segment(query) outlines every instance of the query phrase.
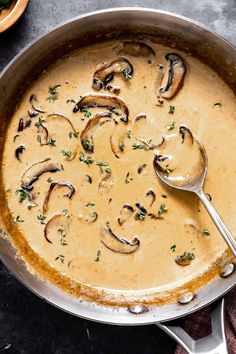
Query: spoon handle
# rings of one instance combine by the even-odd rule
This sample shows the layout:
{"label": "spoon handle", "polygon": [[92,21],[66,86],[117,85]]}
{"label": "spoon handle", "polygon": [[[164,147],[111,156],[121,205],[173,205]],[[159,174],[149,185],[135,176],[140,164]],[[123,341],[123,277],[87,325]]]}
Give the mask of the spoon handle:
{"label": "spoon handle", "polygon": [[235,257],[236,257],[236,241],[228,229],[219,215],[208,199],[204,192],[202,190],[198,192],[196,192],[196,193],[211,217],[222,236]]}

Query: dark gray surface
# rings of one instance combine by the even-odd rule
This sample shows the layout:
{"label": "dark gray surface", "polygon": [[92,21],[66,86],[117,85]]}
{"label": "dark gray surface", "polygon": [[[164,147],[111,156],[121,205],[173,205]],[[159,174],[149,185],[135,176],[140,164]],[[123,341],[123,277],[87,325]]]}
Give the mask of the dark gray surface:
{"label": "dark gray surface", "polygon": [[[175,343],[157,328],[153,326],[130,328],[132,327],[115,327],[97,324],[75,318],[54,308],[33,295],[14,279],[4,266],[0,264],[0,352],[4,352],[4,345],[12,342],[12,346],[8,351],[12,353],[56,353],[85,354],[89,353],[104,354],[155,354],[174,354]],[[140,5],[170,11],[195,19],[207,25],[236,45],[236,0],[162,0],[158,1],[152,0],[109,0],[31,0],[26,13],[16,26],[0,36],[0,72],[7,63],[29,42],[54,26],[65,20],[83,13],[104,8]]]}

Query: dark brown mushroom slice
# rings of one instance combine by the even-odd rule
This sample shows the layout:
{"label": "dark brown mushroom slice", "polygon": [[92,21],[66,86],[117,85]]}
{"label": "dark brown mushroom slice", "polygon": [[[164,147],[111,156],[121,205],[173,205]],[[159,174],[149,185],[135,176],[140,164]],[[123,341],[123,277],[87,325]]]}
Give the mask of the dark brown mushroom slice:
{"label": "dark brown mushroom slice", "polygon": [[64,181],[57,181],[51,183],[48,191],[45,197],[43,205],[43,214],[46,214],[48,207],[49,202],[52,192],[57,188],[67,188],[67,192],[63,195],[71,199],[75,192],[75,188],[74,187],[70,182]]}
{"label": "dark brown mushroom slice", "polygon": [[155,201],[156,200],[156,196],[155,192],[151,189],[149,189],[146,194],[146,197],[149,197],[151,199],[150,206],[151,207]]}
{"label": "dark brown mushroom slice", "polygon": [[160,163],[161,163],[169,159],[168,156],[165,156],[160,154],[155,156],[153,161],[154,169],[160,170],[159,171],[164,173],[166,172],[166,168],[163,168]]}
{"label": "dark brown mushroom slice", "polygon": [[81,111],[85,108],[89,108],[104,107],[114,114],[121,116],[120,120],[126,123],[128,122],[129,111],[126,105],[122,100],[117,97],[109,95],[103,94],[90,94],[83,96],[75,105],[73,110],[74,114],[80,110]]}
{"label": "dark brown mushroom slice", "polygon": [[45,226],[44,231],[44,236],[47,241],[48,242],[52,244],[53,244],[52,238],[58,238],[62,237],[62,234],[59,232],[62,231],[64,233],[66,233],[68,229],[70,221],[70,217],[69,215],[61,214],[56,214],[49,219]]}
{"label": "dark brown mushroom slice", "polygon": [[135,41],[125,41],[121,43],[117,46],[119,53],[120,53],[136,57],[141,57],[139,56],[147,57],[151,55],[154,55],[155,57],[155,53],[153,49],[147,44],[143,42]]}
{"label": "dark brown mushroom slice", "polygon": [[18,161],[21,161],[20,156],[23,152],[25,150],[25,146],[22,144],[18,146],[15,151],[15,156]]}
{"label": "dark brown mushroom slice", "polygon": [[69,118],[68,118],[64,115],[60,113],[51,113],[53,114],[49,114],[46,116],[46,120],[55,119],[63,120],[67,122],[70,126],[73,131],[73,132],[77,132],[76,131],[72,123]]}
{"label": "dark brown mushroom slice", "polygon": [[159,91],[162,97],[168,99],[172,98],[179,90],[183,84],[185,74],[186,70],[185,65],[183,59],[177,54],[173,53],[170,53],[166,54],[165,59],[169,62],[169,66],[164,75],[162,82],[162,86]]}
{"label": "dark brown mushroom slice", "polygon": [[181,144],[185,142],[187,138],[188,140],[189,138],[189,140],[193,145],[194,141],[194,138],[192,133],[189,128],[188,128],[185,126],[181,125],[180,127],[179,125],[179,132],[182,138]]}
{"label": "dark brown mushroom slice", "polygon": [[91,153],[95,152],[94,151],[94,146],[93,135],[99,124],[104,118],[111,118],[112,116],[111,112],[98,112],[100,113],[96,113],[92,118],[90,118],[81,134],[81,142],[85,150]]}
{"label": "dark brown mushroom slice", "polygon": [[93,82],[92,86],[95,90],[99,90],[106,87],[109,82],[113,80],[115,74],[119,74],[123,75],[124,78],[127,79],[127,75],[130,75],[131,78],[133,74],[133,67],[129,60],[127,58],[121,57],[117,57],[119,58],[112,59],[111,61],[102,63],[99,67],[94,74],[93,78]]}
{"label": "dark brown mushroom slice", "polygon": [[32,121],[29,119],[20,118],[18,125],[17,133],[18,132],[20,132],[24,130],[25,129],[30,126]]}
{"label": "dark brown mushroom slice", "polygon": [[33,118],[37,116],[40,112],[35,110],[28,110],[28,114],[30,118]]}
{"label": "dark brown mushroom slice", "polygon": [[16,134],[13,138],[13,141],[14,143],[19,136],[20,138],[20,134]]}
{"label": "dark brown mushroom slice", "polygon": [[42,110],[36,106],[35,102],[38,102],[37,96],[34,94],[31,95],[29,100],[34,111],[36,111],[41,113],[45,113],[47,112]]}
{"label": "dark brown mushroom slice", "polygon": [[142,119],[146,119],[147,118],[147,114],[145,113],[140,113],[134,118],[134,122],[136,122]]}
{"label": "dark brown mushroom slice", "polygon": [[124,205],[123,205],[121,210],[120,213],[120,217],[118,217],[118,222],[121,227],[132,215],[134,211],[134,208],[131,206],[127,204],[126,204]]}
{"label": "dark brown mushroom slice", "polygon": [[139,166],[137,170],[137,173],[140,174],[142,173],[145,168],[146,168],[147,164],[142,164],[144,165]]}
{"label": "dark brown mushroom slice", "polygon": [[49,158],[48,158],[44,160],[41,160],[31,165],[24,173],[21,179],[21,184],[22,188],[29,190],[33,189],[33,183],[36,182],[41,175],[47,172],[49,172],[53,173],[58,171],[61,170],[61,166],[60,166],[54,162]]}
{"label": "dark brown mushroom slice", "polygon": [[105,227],[102,227],[100,233],[100,240],[103,245],[107,248],[116,253],[126,254],[130,254],[136,252],[140,246],[140,242],[138,238],[134,238],[132,241],[128,241],[128,240],[121,237],[116,236],[111,229],[109,222],[106,222]]}
{"label": "dark brown mushroom slice", "polygon": [[196,259],[194,258],[196,257],[192,254],[194,253],[184,252],[183,255],[181,255],[177,257],[176,257],[175,261],[178,265],[183,266],[187,266],[191,264],[192,260]]}
{"label": "dark brown mushroom slice", "polygon": [[48,143],[49,133],[47,128],[43,125],[42,124],[39,128],[38,126],[38,132],[37,139],[41,146],[42,145],[47,145]]}

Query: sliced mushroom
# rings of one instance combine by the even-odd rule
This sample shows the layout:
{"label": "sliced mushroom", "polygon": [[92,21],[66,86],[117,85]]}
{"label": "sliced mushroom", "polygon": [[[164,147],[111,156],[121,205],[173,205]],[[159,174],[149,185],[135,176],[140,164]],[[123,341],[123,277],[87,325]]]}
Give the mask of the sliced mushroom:
{"label": "sliced mushroom", "polygon": [[183,255],[178,256],[175,260],[176,263],[181,266],[187,266],[191,264],[192,260],[196,259],[195,258],[194,254],[193,253],[185,252],[184,251]]}
{"label": "sliced mushroom", "polygon": [[48,191],[44,200],[43,207],[43,212],[45,215],[48,209],[48,205],[52,192],[57,188],[67,188],[68,191],[63,195],[67,197],[70,199],[71,199],[75,192],[75,189],[71,183],[66,181],[60,181],[56,182],[53,182],[51,183]]}
{"label": "sliced mushroom", "polygon": [[109,95],[97,94],[89,94],[84,96],[78,101],[74,107],[73,112],[75,113],[79,111],[80,110],[81,111],[85,108],[89,108],[104,107],[110,111],[111,112],[120,116],[122,117],[119,119],[126,123],[128,122],[129,111],[126,105],[122,100],[117,97]]}
{"label": "sliced mushroom", "polygon": [[135,123],[136,122],[142,119],[146,119],[147,118],[147,114],[145,113],[139,113],[134,119]]}
{"label": "sliced mushroom", "polygon": [[138,57],[142,56],[147,57],[151,55],[155,55],[155,53],[153,49],[150,46],[143,42],[125,41],[122,43],[120,43],[117,47],[117,48],[119,51],[119,53],[121,53],[129,55],[136,57]]}
{"label": "sliced mushroom", "polygon": [[47,158],[47,159],[39,161],[35,163],[28,168],[23,175],[21,179],[21,184],[22,188],[29,190],[33,189],[33,183],[38,180],[39,177],[43,174],[47,172],[56,172],[62,169],[61,168],[57,163],[52,162],[50,158]]}
{"label": "sliced mushroom", "polygon": [[156,199],[156,195],[154,191],[151,189],[150,188],[146,194],[146,197],[150,197],[151,201],[150,204],[150,208],[152,206]]}
{"label": "sliced mushroom", "polygon": [[102,227],[100,233],[100,240],[106,248],[110,249],[114,252],[124,254],[129,254],[133,253],[137,251],[140,245],[140,242],[138,238],[134,238],[131,242],[121,237],[116,236],[111,229],[109,224],[110,223],[106,222],[105,227]]}
{"label": "sliced mushroom", "polygon": [[98,216],[98,213],[96,212],[91,212],[93,213],[89,213],[87,216],[81,215],[79,216],[79,220],[83,222],[84,223],[88,224],[93,223],[97,220]]}
{"label": "sliced mushroom", "polygon": [[94,117],[90,118],[81,134],[81,142],[85,150],[92,153],[93,151],[94,153],[94,146],[93,135],[99,124],[104,118],[111,118],[112,115],[111,112],[101,112],[96,114],[95,113]]}
{"label": "sliced mushroom", "polygon": [[30,118],[33,118],[37,116],[40,112],[35,110],[28,110],[28,114]]}
{"label": "sliced mushroom", "polygon": [[58,113],[54,113],[52,114],[48,114],[46,118],[46,120],[51,119],[57,119],[61,120],[61,119],[66,121],[70,126],[73,131],[73,132],[77,132],[76,131],[72,123],[69,118],[68,119],[65,115]]}
{"label": "sliced mushroom", "polygon": [[127,138],[127,130],[126,126],[117,126],[110,137],[110,146],[112,151],[116,158],[120,158],[123,153],[124,153],[125,149],[125,142]]}
{"label": "sliced mushroom", "polygon": [[67,233],[69,227],[70,219],[69,215],[61,214],[56,214],[49,219],[45,226],[44,231],[44,236],[47,241],[52,244],[53,243],[52,239],[56,237],[57,238],[62,237],[62,234],[66,234],[66,231]]}
{"label": "sliced mushroom", "polygon": [[145,168],[146,168],[147,164],[142,164],[144,165],[139,166],[137,170],[137,173],[140,174],[142,173]]}
{"label": "sliced mushroom", "polygon": [[47,112],[42,110],[36,106],[35,102],[38,102],[37,96],[34,94],[31,95],[29,100],[34,111],[36,111],[41,113],[45,113]]}
{"label": "sliced mushroom", "polygon": [[18,161],[21,161],[20,156],[23,152],[25,150],[25,146],[22,144],[18,146],[15,151],[15,157],[16,157]]}
{"label": "sliced mushroom", "polygon": [[114,59],[113,59],[109,62],[105,62],[100,65],[94,74],[92,87],[96,90],[99,90],[106,87],[109,82],[113,80],[115,74],[122,74],[124,78],[128,79],[127,78],[128,76],[132,77],[133,72],[133,68],[131,62],[130,64],[129,60],[123,57],[119,57]]}
{"label": "sliced mushroom", "polygon": [[118,94],[120,93],[120,86],[114,86],[109,84],[107,85],[106,86],[106,90],[110,91],[111,93]]}
{"label": "sliced mushroom", "polygon": [[21,132],[22,131],[28,127],[30,126],[32,121],[28,119],[29,120],[23,119],[25,118],[20,118],[18,125],[18,127],[17,132]]}
{"label": "sliced mushroom", "polygon": [[160,163],[161,163],[169,159],[168,156],[165,156],[160,154],[155,156],[153,161],[154,169],[158,169],[157,170],[162,172],[164,173],[166,172],[166,168],[163,168]]}
{"label": "sliced mushroom", "polygon": [[162,86],[159,91],[162,97],[168,99],[172,98],[179,90],[183,84],[184,77],[186,70],[185,65],[183,59],[177,54],[173,53],[170,53],[166,54],[165,58],[169,63],[169,67],[166,71],[163,78],[162,82]]}
{"label": "sliced mushroom", "polygon": [[120,212],[120,217],[118,218],[118,222],[121,227],[132,215],[134,211],[134,208],[131,206],[126,204],[125,206],[124,204]]}
{"label": "sliced mushroom", "polygon": [[98,186],[98,190],[100,194],[107,194],[112,188],[114,184],[114,181],[112,177],[112,173],[108,172],[105,172],[105,174],[101,179]]}
{"label": "sliced mushroom", "polygon": [[38,132],[37,139],[41,146],[42,145],[47,145],[48,143],[49,133],[47,129],[44,125],[40,125],[42,126],[38,127]]}
{"label": "sliced mushroom", "polygon": [[181,144],[184,143],[186,139],[189,139],[192,144],[194,143],[194,138],[192,133],[189,128],[188,128],[185,126],[181,125],[179,128],[179,133],[181,134],[182,140]]}

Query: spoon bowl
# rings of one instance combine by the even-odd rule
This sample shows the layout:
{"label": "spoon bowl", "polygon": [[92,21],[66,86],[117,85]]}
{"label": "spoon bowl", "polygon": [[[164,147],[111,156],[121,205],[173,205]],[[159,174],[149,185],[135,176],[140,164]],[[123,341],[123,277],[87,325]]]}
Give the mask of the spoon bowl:
{"label": "spoon bowl", "polygon": [[234,238],[213,206],[207,197],[203,190],[203,187],[207,172],[208,166],[208,160],[206,151],[204,147],[197,139],[193,138],[194,143],[198,143],[202,162],[200,167],[200,171],[198,171],[197,175],[190,179],[182,179],[186,182],[174,183],[174,179],[173,179],[160,167],[159,162],[160,155],[154,157],[153,164],[155,172],[161,181],[166,185],[172,188],[180,190],[192,192],[196,194],[199,198],[208,212],[219,231],[222,236],[235,257],[236,257],[236,242]]}

